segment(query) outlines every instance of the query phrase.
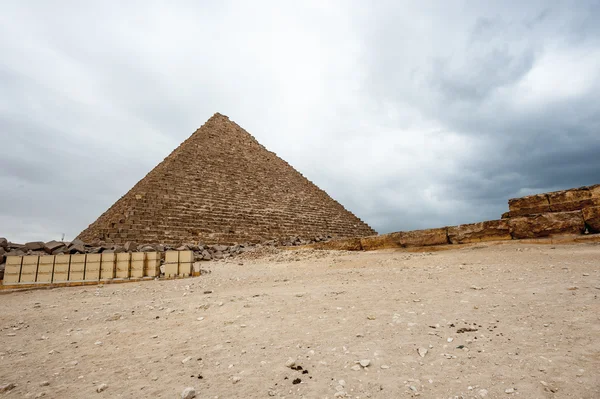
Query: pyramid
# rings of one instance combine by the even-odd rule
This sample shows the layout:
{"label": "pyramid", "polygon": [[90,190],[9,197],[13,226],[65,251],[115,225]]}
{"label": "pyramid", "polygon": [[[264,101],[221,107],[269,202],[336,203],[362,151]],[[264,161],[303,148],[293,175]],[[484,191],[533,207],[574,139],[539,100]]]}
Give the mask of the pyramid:
{"label": "pyramid", "polygon": [[122,244],[126,242],[175,244],[201,242],[209,244],[257,242],[291,237],[312,238],[319,236],[354,237],[378,234],[373,229],[350,212],[298,172],[293,167],[258,143],[256,139],[227,117],[217,113],[212,117],[77,237],[86,242],[102,241]]}

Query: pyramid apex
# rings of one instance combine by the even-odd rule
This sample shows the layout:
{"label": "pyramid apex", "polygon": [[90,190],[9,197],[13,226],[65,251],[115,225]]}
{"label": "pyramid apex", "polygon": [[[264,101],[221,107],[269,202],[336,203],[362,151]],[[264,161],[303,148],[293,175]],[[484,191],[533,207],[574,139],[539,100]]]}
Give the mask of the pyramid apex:
{"label": "pyramid apex", "polygon": [[217,112],[209,119],[220,119],[229,120],[229,117],[225,115],[218,112]]}

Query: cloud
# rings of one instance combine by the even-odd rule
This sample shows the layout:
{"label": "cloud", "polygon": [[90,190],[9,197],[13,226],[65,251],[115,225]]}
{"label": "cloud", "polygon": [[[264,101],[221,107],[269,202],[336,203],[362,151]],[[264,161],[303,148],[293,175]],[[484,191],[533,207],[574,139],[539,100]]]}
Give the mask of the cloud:
{"label": "cloud", "polygon": [[0,158],[0,182],[5,192],[0,198],[0,234],[16,241],[54,238],[62,232],[72,239],[217,111],[225,114],[380,232],[432,227],[497,218],[505,210],[508,197],[600,182],[600,111],[600,38],[597,21],[600,11],[597,1],[570,3],[542,1],[481,3],[470,1],[442,2],[305,2],[294,4],[271,1],[202,3],[187,1],[82,4],[68,1],[30,5],[16,1],[4,3],[0,21],[0,141],[4,150]]}

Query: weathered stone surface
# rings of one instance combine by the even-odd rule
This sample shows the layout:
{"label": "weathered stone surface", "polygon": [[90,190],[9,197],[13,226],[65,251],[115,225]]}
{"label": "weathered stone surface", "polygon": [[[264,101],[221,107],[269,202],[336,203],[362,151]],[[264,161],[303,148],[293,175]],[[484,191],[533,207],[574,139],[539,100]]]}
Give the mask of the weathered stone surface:
{"label": "weathered stone surface", "polygon": [[594,200],[593,202],[591,191],[586,187],[582,187],[582,188],[566,190],[548,193],[548,196],[551,212],[560,212],[580,210],[588,206],[593,206]]}
{"label": "weathered stone surface", "polygon": [[543,213],[550,212],[550,205],[547,194],[537,194],[518,198],[509,199],[508,203],[511,217],[532,214]]}
{"label": "weathered stone surface", "polygon": [[262,242],[266,240],[294,237],[304,238],[331,235],[339,238],[369,236],[376,232],[273,153],[268,151],[243,129],[224,115],[215,114],[187,140],[120,199],[95,222],[80,234],[79,238],[87,242],[97,239],[121,245],[128,241],[132,241],[175,245],[201,241],[211,244],[232,244],[236,242]]}
{"label": "weathered stone surface", "polygon": [[595,207],[583,208],[583,217],[587,226],[588,226],[589,232],[594,233],[600,233],[600,206]]}
{"label": "weathered stone surface", "polygon": [[381,235],[361,238],[360,241],[361,247],[366,251],[393,248],[398,248],[403,247],[400,240],[402,233],[398,232],[396,233],[392,233]]}
{"label": "weathered stone surface", "polygon": [[45,243],[44,248],[43,248],[45,252],[49,254],[53,254],[53,252],[61,248],[64,248],[65,246],[64,242],[54,241],[55,240]]}
{"label": "weathered stone surface", "polygon": [[0,247],[5,248],[3,249],[7,249],[8,247],[8,240],[6,238],[0,237]]}
{"label": "weathered stone surface", "polygon": [[125,243],[123,247],[126,253],[127,252],[134,252],[137,250],[137,246],[138,246],[135,242],[129,241]]}
{"label": "weathered stone surface", "polygon": [[77,238],[70,242],[69,247],[69,248],[73,246],[79,245],[81,246],[85,246],[85,243],[81,240]]}
{"label": "weathered stone surface", "polygon": [[361,238],[352,238],[348,239],[342,239],[332,240],[324,242],[318,242],[310,246],[317,249],[338,250],[355,251],[359,251],[363,250],[361,242]]}
{"label": "weathered stone surface", "polygon": [[547,213],[529,216],[518,217],[509,219],[509,226],[512,237],[516,239],[533,238],[544,237],[561,234],[580,234],[584,232],[585,228],[583,216],[581,211],[574,211],[572,212],[563,212]]}
{"label": "weathered stone surface", "polygon": [[510,212],[505,212],[501,215],[501,219],[506,219],[511,217],[510,214]]}
{"label": "weathered stone surface", "polygon": [[477,242],[503,240],[508,240],[512,239],[509,229],[509,222],[505,219],[500,220],[484,221],[484,222],[448,227],[448,235],[449,239],[452,244],[461,244]]}
{"label": "weathered stone surface", "polygon": [[73,254],[77,254],[78,253],[82,254],[86,252],[84,245],[80,244],[75,244],[71,243],[71,244],[68,248],[69,253]]}
{"label": "weathered stone surface", "polygon": [[44,242],[36,241],[38,242],[29,242],[25,244],[26,251],[27,250],[35,251],[42,250],[43,250],[45,245]]}
{"label": "weathered stone surface", "polygon": [[401,235],[400,241],[403,247],[410,247],[427,246],[448,244],[447,228],[440,228],[403,232]]}
{"label": "weathered stone surface", "polygon": [[[600,199],[600,184],[596,184],[598,185],[588,186],[588,190],[589,190],[592,197],[593,198],[595,198]],[[599,203],[598,205],[600,205]]]}

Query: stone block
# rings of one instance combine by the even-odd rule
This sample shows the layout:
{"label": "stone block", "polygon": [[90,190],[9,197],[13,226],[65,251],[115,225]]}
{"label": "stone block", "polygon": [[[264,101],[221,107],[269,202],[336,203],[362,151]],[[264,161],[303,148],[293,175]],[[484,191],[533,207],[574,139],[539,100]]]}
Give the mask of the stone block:
{"label": "stone block", "polygon": [[448,244],[447,228],[440,228],[402,232],[400,238],[400,242],[403,247],[417,247],[424,246],[443,245]]}
{"label": "stone block", "polygon": [[580,210],[587,206],[593,206],[594,200],[593,202],[591,191],[587,187],[572,189],[548,193],[548,196],[551,212],[562,212]]}
{"label": "stone block", "polygon": [[600,233],[600,206],[593,207],[583,208],[583,217],[586,224],[590,233]]}
{"label": "stone block", "polygon": [[107,280],[115,278],[116,272],[116,254],[111,252],[112,253],[102,252],[101,263],[100,280]]}
{"label": "stone block", "polygon": [[366,251],[378,250],[381,249],[398,248],[402,247],[401,240],[402,232],[395,232],[397,233],[392,233],[374,236],[364,237],[360,238],[361,247]]}
{"label": "stone block", "polygon": [[146,262],[144,272],[144,276],[155,277],[159,275],[160,259],[160,254],[157,252],[146,252]]}
{"label": "stone block", "polygon": [[69,271],[70,261],[71,255],[56,255],[55,258],[54,270],[52,282],[64,282],[68,281],[69,275]]}
{"label": "stone block", "polygon": [[500,220],[484,221],[484,222],[448,227],[448,238],[452,244],[462,244],[487,241],[508,240],[512,238],[510,234],[508,221],[505,218]]}
{"label": "stone block", "polygon": [[135,278],[141,278],[144,276],[145,258],[145,252],[133,252],[131,255],[131,270],[130,277]]}
{"label": "stone block", "polygon": [[55,256],[51,255],[44,255],[39,257],[38,269],[37,274],[36,282],[45,283],[52,283],[53,272],[54,266]]}
{"label": "stone block", "polygon": [[8,240],[5,238],[4,237],[0,237],[0,247],[6,249],[4,250],[8,249]]}
{"label": "stone block", "polygon": [[83,281],[85,272],[86,260],[86,254],[76,254],[72,255],[71,254],[71,258],[68,281]]}
{"label": "stone block", "polygon": [[537,194],[524,197],[509,199],[508,203],[511,217],[534,214],[550,212],[550,205],[547,194]]}
{"label": "stone block", "polygon": [[14,284],[19,283],[21,271],[22,262],[23,258],[22,256],[7,256],[4,274],[3,284],[7,285],[10,284]]}
{"label": "stone block", "polygon": [[55,241],[50,241],[46,243],[45,242],[44,248],[43,248],[46,253],[51,254],[55,254],[54,252],[62,248],[66,248],[65,244],[63,242]]}
{"label": "stone block", "polygon": [[25,244],[25,249],[28,250],[35,251],[39,251],[44,249],[45,243],[38,241],[36,242],[29,242]]}
{"label": "stone block", "polygon": [[124,244],[123,249],[127,252],[132,252],[137,251],[137,244],[134,242],[129,241]]}
{"label": "stone block", "polygon": [[126,252],[117,253],[116,264],[116,269],[115,278],[126,279],[130,277],[131,258],[131,254]]}
{"label": "stone block", "polygon": [[572,212],[563,212],[547,213],[529,216],[518,217],[509,219],[509,224],[511,235],[514,239],[537,238],[563,234],[582,234],[585,229],[583,216],[581,211],[574,211]]}
{"label": "stone block", "polygon": [[21,276],[19,281],[22,283],[33,283],[36,281],[39,258],[39,256],[33,255],[28,256],[24,256],[23,258],[21,270]]}
{"label": "stone block", "polygon": [[361,238],[350,238],[348,239],[342,239],[332,240],[324,242],[319,242],[315,244],[312,244],[312,247],[319,249],[334,250],[357,251],[361,251],[363,248],[361,242]]}
{"label": "stone block", "polygon": [[102,255],[98,253],[93,254],[87,254],[86,259],[85,271],[84,278],[85,281],[96,281],[100,279],[101,261]]}

